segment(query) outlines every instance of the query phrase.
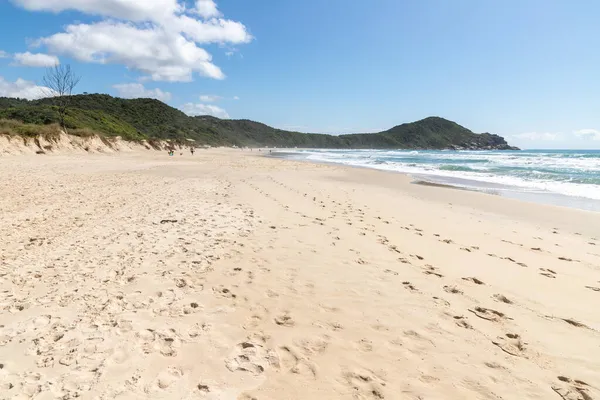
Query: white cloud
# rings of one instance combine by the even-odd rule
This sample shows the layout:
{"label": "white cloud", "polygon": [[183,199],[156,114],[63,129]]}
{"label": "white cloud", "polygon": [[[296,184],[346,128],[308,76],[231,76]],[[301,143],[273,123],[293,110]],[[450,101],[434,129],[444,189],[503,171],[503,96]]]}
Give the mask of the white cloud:
{"label": "white cloud", "polygon": [[0,59],[3,58],[8,58],[9,56],[9,54],[4,51],[0,50]]}
{"label": "white cloud", "polygon": [[576,136],[581,138],[586,139],[597,141],[600,141],[600,131],[595,129],[583,129],[572,132],[576,135]]}
{"label": "white cloud", "polygon": [[14,56],[15,64],[20,66],[39,67],[51,67],[60,64],[58,57],[51,55],[40,53],[34,53],[26,52],[24,53],[16,53]]}
{"label": "white cloud", "polygon": [[200,15],[205,18],[220,17],[222,15],[218,10],[217,6],[213,0],[197,0],[194,12]]}
{"label": "white cloud", "polygon": [[24,80],[19,78],[14,82],[7,81],[2,77],[0,75],[0,97],[22,98],[31,100],[46,97],[53,92],[49,88],[37,85],[33,82]]}
{"label": "white cloud", "polygon": [[56,13],[69,10],[75,10],[87,14],[96,15],[134,21],[156,21],[166,15],[178,13],[184,10],[177,0],[67,0],[13,0],[13,2],[30,11],[48,11]]}
{"label": "white cloud", "polygon": [[237,96],[235,96],[234,95],[233,100],[239,100],[241,99]]}
{"label": "white cloud", "polygon": [[524,133],[512,135],[512,137],[519,139],[534,141],[553,141],[562,140],[563,138],[560,133],[540,132],[528,132]]}
{"label": "white cloud", "polygon": [[224,75],[218,67],[210,62],[212,58],[204,49],[197,47],[195,43],[188,40],[181,34],[171,34],[158,27],[138,28],[128,23],[106,22],[91,25],[83,24],[67,26],[66,32],[56,34],[39,40],[40,44],[46,45],[51,51],[68,55],[83,62],[108,63],[118,63],[147,74],[155,81],[192,81],[192,72],[197,72],[204,76],[216,79],[223,79]]}
{"label": "white cloud", "polygon": [[170,92],[165,92],[158,88],[154,89],[146,89],[143,84],[135,83],[128,83],[124,84],[117,84],[112,86],[118,91],[120,97],[127,98],[153,98],[161,101],[166,102],[170,100],[172,96]]}
{"label": "white cloud", "polygon": [[200,95],[199,97],[202,102],[207,102],[211,103],[212,102],[216,102],[222,99],[222,97],[221,96],[211,95]]}
{"label": "white cloud", "polygon": [[64,54],[84,62],[121,64],[147,75],[152,79],[158,81],[191,81],[194,73],[214,79],[222,79],[226,77],[219,67],[212,63],[212,56],[197,44],[219,43],[220,45],[248,43],[253,39],[243,24],[239,22],[215,17],[220,16],[213,1],[198,1],[195,12],[211,19],[203,20],[194,18],[185,12],[194,12],[185,9],[185,0],[12,0],[17,4],[29,10],[59,12],[67,10],[75,10],[86,14],[103,16],[111,19],[88,24],[70,24],[62,32],[39,39],[33,43],[38,46],[45,45],[53,54]]}
{"label": "white cloud", "polygon": [[187,103],[180,108],[183,112],[190,116],[209,115],[224,119],[229,119],[230,117],[228,113],[223,109],[217,106],[197,103]]}
{"label": "white cloud", "polygon": [[172,16],[166,19],[163,26],[167,29],[183,33],[198,43],[219,43],[223,44],[227,43],[240,44],[251,42],[252,37],[242,23],[230,20],[218,18],[214,18],[206,21],[201,21],[185,15],[178,16]]}

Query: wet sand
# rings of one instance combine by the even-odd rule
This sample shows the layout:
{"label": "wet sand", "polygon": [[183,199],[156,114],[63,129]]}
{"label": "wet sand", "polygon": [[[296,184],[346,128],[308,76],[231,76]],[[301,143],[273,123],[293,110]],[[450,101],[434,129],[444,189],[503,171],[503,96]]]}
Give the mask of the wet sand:
{"label": "wet sand", "polygon": [[600,310],[600,214],[518,201],[481,193],[410,184],[411,178],[395,173],[297,162],[233,150],[205,150],[174,157],[154,152],[109,155],[27,156],[0,158],[0,228],[0,398],[181,399],[573,399],[600,399]]}

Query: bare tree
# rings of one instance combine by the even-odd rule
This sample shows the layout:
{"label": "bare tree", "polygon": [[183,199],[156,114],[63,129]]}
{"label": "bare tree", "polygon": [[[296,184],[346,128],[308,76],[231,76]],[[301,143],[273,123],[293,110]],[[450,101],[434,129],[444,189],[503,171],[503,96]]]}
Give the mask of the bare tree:
{"label": "bare tree", "polygon": [[58,109],[60,124],[63,129],[66,129],[65,122],[66,113],[70,104],[71,96],[74,89],[79,82],[81,78],[75,75],[71,69],[70,65],[60,65],[58,64],[53,67],[47,69],[46,73],[43,79],[43,83],[46,88],[46,95],[53,99],[53,103]]}

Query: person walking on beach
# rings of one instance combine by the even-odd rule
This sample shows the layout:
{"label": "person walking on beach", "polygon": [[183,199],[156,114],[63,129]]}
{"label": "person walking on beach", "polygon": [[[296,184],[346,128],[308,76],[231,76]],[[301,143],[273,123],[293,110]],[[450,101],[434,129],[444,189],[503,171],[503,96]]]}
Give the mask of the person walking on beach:
{"label": "person walking on beach", "polygon": [[194,151],[195,151],[193,147],[192,146],[190,150],[191,152],[192,157],[194,155]]}

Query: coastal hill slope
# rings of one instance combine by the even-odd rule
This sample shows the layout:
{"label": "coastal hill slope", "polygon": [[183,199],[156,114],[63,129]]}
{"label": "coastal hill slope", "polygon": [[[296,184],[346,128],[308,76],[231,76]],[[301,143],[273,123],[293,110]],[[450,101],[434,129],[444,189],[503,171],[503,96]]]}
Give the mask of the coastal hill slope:
{"label": "coastal hill slope", "polygon": [[[500,136],[487,133],[477,134],[454,122],[438,117],[430,117],[416,122],[399,125],[383,132],[364,134],[329,135],[294,132],[274,128],[258,122],[247,120],[227,120],[209,116],[192,117],[155,99],[123,99],[101,94],[73,95],[66,119],[67,129],[83,129],[107,136],[120,136],[127,140],[161,139],[179,140],[192,139],[198,144],[232,146],[261,146],[284,147],[386,149],[492,149],[505,150],[514,149]],[[58,114],[50,99],[29,101],[24,99],[0,98],[0,119],[13,119],[27,124],[46,125],[58,122]]]}

